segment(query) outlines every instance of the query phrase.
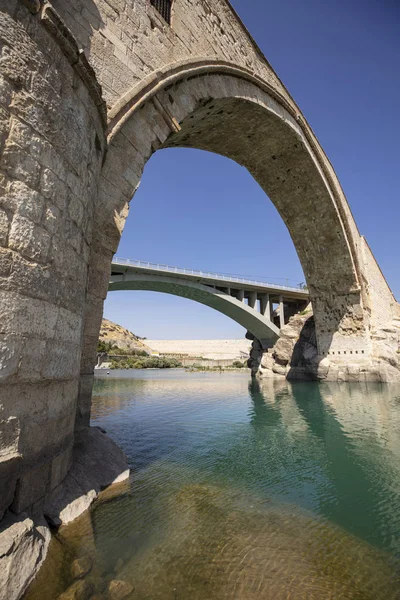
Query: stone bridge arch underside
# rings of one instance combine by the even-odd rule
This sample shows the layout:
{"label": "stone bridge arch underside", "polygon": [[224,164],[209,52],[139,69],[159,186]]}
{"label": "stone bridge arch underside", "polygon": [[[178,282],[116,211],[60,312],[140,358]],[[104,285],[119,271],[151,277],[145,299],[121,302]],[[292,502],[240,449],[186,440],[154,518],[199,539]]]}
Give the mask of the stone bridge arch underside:
{"label": "stone bridge arch underside", "polygon": [[[393,317],[395,301],[364,239],[359,233],[344,195],[333,169],[301,114],[297,111],[264,81],[238,66],[213,60],[201,60],[172,66],[159,72],[126,94],[109,113],[108,136],[108,149],[101,175],[90,270],[84,352],[82,359],[80,414],[88,414],[95,345],[102,312],[102,302],[107,292],[109,267],[112,256],[117,249],[131,200],[139,184],[146,162],[156,150],[165,148],[186,147],[201,149],[226,156],[248,169],[275,205],[288,228],[303,267],[314,312],[319,360],[340,361],[345,353],[347,363],[357,354],[357,360],[370,364],[372,351],[371,327],[390,322]],[[373,296],[373,281],[379,281],[379,291]]]}

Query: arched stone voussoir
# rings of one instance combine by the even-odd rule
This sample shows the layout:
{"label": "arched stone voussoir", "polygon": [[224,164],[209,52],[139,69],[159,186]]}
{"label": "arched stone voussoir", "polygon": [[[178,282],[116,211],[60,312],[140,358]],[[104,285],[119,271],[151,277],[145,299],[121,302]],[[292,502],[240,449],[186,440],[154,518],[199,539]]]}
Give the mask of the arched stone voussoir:
{"label": "arched stone voussoir", "polygon": [[334,334],[347,335],[348,325],[352,335],[364,337],[368,324],[368,315],[363,307],[362,280],[359,263],[357,229],[342,191],[330,164],[305,121],[299,118],[298,109],[269,85],[240,67],[202,63],[198,66],[190,65],[159,73],[142,88],[142,97],[138,91],[111,113],[108,153],[102,175],[113,188],[113,195],[101,190],[103,213],[107,218],[102,231],[113,225],[117,240],[126,215],[126,197],[134,193],[147,160],[157,149],[171,147],[191,147],[224,155],[247,168],[273,202],[287,226],[302,264],[312,301],[316,300],[315,317],[317,334],[321,340],[321,353],[327,352],[334,342]]}

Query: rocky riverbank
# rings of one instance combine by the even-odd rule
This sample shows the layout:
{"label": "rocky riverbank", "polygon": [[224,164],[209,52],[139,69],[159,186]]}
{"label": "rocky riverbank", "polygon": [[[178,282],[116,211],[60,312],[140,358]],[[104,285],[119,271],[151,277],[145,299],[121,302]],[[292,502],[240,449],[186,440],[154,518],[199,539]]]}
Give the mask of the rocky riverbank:
{"label": "rocky riverbank", "polygon": [[400,318],[396,318],[388,326],[379,328],[371,332],[372,344],[372,352],[370,357],[359,356],[359,362],[349,365],[344,356],[332,362],[328,356],[323,357],[318,354],[314,319],[311,307],[309,309],[300,314],[294,315],[280,332],[280,337],[272,349],[264,351],[258,339],[253,341],[249,362],[249,366],[254,374],[261,378],[276,377],[284,377],[290,380],[362,381],[400,382]]}
{"label": "rocky riverbank", "polygon": [[[0,600],[16,600],[20,598],[41,567],[46,557],[51,537],[50,529],[71,522],[88,509],[101,490],[112,484],[118,483],[129,477],[129,471],[125,454],[104,432],[97,428],[85,428],[75,434],[75,442],[71,459],[71,467],[64,481],[26,513],[16,515],[9,509],[1,522],[0,537]],[[70,596],[74,599],[81,596]]]}

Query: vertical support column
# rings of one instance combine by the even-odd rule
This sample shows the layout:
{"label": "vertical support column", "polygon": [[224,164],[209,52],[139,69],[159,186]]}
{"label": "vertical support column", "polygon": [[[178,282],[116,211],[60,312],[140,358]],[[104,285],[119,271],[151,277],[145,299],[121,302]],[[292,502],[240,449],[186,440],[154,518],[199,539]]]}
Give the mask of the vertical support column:
{"label": "vertical support column", "polygon": [[244,302],[244,290],[238,290],[238,294],[237,298],[240,302]]}
{"label": "vertical support column", "polygon": [[281,330],[283,328],[285,324],[284,315],[284,310],[283,297],[281,294],[279,297],[279,310],[280,326]]}
{"label": "vertical support column", "polygon": [[271,317],[271,308],[270,295],[268,294],[264,294],[261,298],[260,304],[261,314],[265,317],[270,321],[272,320]]}
{"label": "vertical support column", "polygon": [[250,292],[249,293],[249,297],[248,304],[251,308],[255,309],[257,300],[257,292],[253,291],[252,291]]}

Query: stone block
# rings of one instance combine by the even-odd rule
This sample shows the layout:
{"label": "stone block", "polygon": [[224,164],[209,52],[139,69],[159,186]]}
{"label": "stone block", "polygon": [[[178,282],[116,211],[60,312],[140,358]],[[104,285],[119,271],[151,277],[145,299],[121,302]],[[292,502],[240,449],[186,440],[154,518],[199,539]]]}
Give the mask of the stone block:
{"label": "stone block", "polygon": [[0,75],[0,103],[3,107],[7,107],[10,105],[12,98],[13,92],[13,88],[10,84],[3,76],[4,75]]}
{"label": "stone block", "polygon": [[28,219],[37,224],[40,222],[44,208],[44,198],[36,191],[31,189],[24,183],[20,181],[12,181],[7,192],[0,201],[6,208]]}
{"label": "stone block", "polygon": [[0,246],[7,246],[7,242],[9,227],[9,220],[7,215],[5,211],[0,209]]}
{"label": "stone block", "polygon": [[55,339],[74,344],[80,344],[81,340],[83,321],[82,316],[66,309],[60,308],[57,322],[55,330]]}
{"label": "stone block", "polygon": [[17,372],[20,360],[22,354],[23,342],[21,338],[11,334],[0,334],[0,381],[8,377],[15,375]]}
{"label": "stone block", "polygon": [[2,160],[2,166],[8,175],[18,180],[27,184],[31,188],[35,189],[39,185],[40,170],[40,166],[38,162],[28,154],[24,152],[16,145],[7,145],[3,153]]}
{"label": "stone block", "polygon": [[97,361],[97,352],[98,334],[93,336],[85,335],[83,342],[82,348],[81,371],[83,373],[92,373],[95,365]]}
{"label": "stone block", "polygon": [[51,204],[48,204],[44,212],[43,223],[43,227],[51,234],[56,233],[62,225],[61,213],[60,209],[55,206]]}
{"label": "stone block", "polygon": [[42,171],[40,183],[40,189],[43,196],[51,201],[61,210],[65,210],[67,203],[67,188],[65,184],[51,169],[45,168]]}
{"label": "stone block", "polygon": [[66,477],[70,468],[72,464],[72,457],[73,439],[71,436],[71,442],[69,447],[53,459],[51,466],[50,481],[50,491],[54,490]]}
{"label": "stone block", "polygon": [[82,203],[76,196],[72,196],[69,203],[68,210],[70,216],[73,221],[79,226],[82,224],[82,220],[84,215],[84,208]]}
{"label": "stone block", "polygon": [[79,373],[81,350],[80,346],[77,344],[62,342],[58,340],[51,340],[46,343],[46,352],[42,372],[41,371],[43,379],[69,379],[73,377],[77,377]]}
{"label": "stone block", "polygon": [[0,248],[0,277],[4,277],[4,278],[9,276],[11,272],[13,259],[13,256],[11,252],[2,248]]}
{"label": "stone block", "polygon": [[19,478],[17,484],[14,499],[10,508],[14,513],[19,514],[23,512],[40,499],[44,497],[49,487],[51,462],[47,462],[39,466],[34,467],[22,473]]}
{"label": "stone block", "polygon": [[43,262],[47,259],[49,251],[51,238],[48,232],[44,229],[36,225],[30,220],[17,214],[12,221],[9,236],[9,247],[32,260]]}
{"label": "stone block", "polygon": [[89,426],[92,400],[92,393],[94,377],[93,373],[81,374],[79,388],[76,412],[75,429],[78,430]]}
{"label": "stone block", "polygon": [[3,333],[11,333],[35,337],[48,338],[53,338],[59,311],[58,307],[44,301],[0,290],[0,331]]}
{"label": "stone block", "polygon": [[12,502],[14,497],[17,481],[21,466],[21,457],[18,453],[14,453],[7,456],[0,456],[0,487],[1,491],[0,498],[0,522],[3,517],[5,511],[8,509]]}
{"label": "stone block", "polygon": [[28,338],[24,338],[24,344],[19,363],[17,373],[18,381],[35,381],[40,380],[43,364],[45,357],[45,348],[46,344],[45,340],[30,337]]}
{"label": "stone block", "polygon": [[[6,457],[18,455],[20,430],[20,422],[18,418],[14,416],[7,417],[4,411],[4,407],[1,405],[3,419],[0,420],[0,457]],[[3,395],[2,401],[5,402],[5,398]]]}
{"label": "stone block", "polygon": [[9,265],[9,277],[5,280],[0,279],[0,289],[15,295],[21,294],[26,297],[32,297],[37,300],[41,300],[54,305],[57,300],[57,296],[59,284],[59,280],[56,273],[51,274],[49,265],[33,262],[17,253],[13,251],[10,255],[10,264],[5,266],[6,269]]}

